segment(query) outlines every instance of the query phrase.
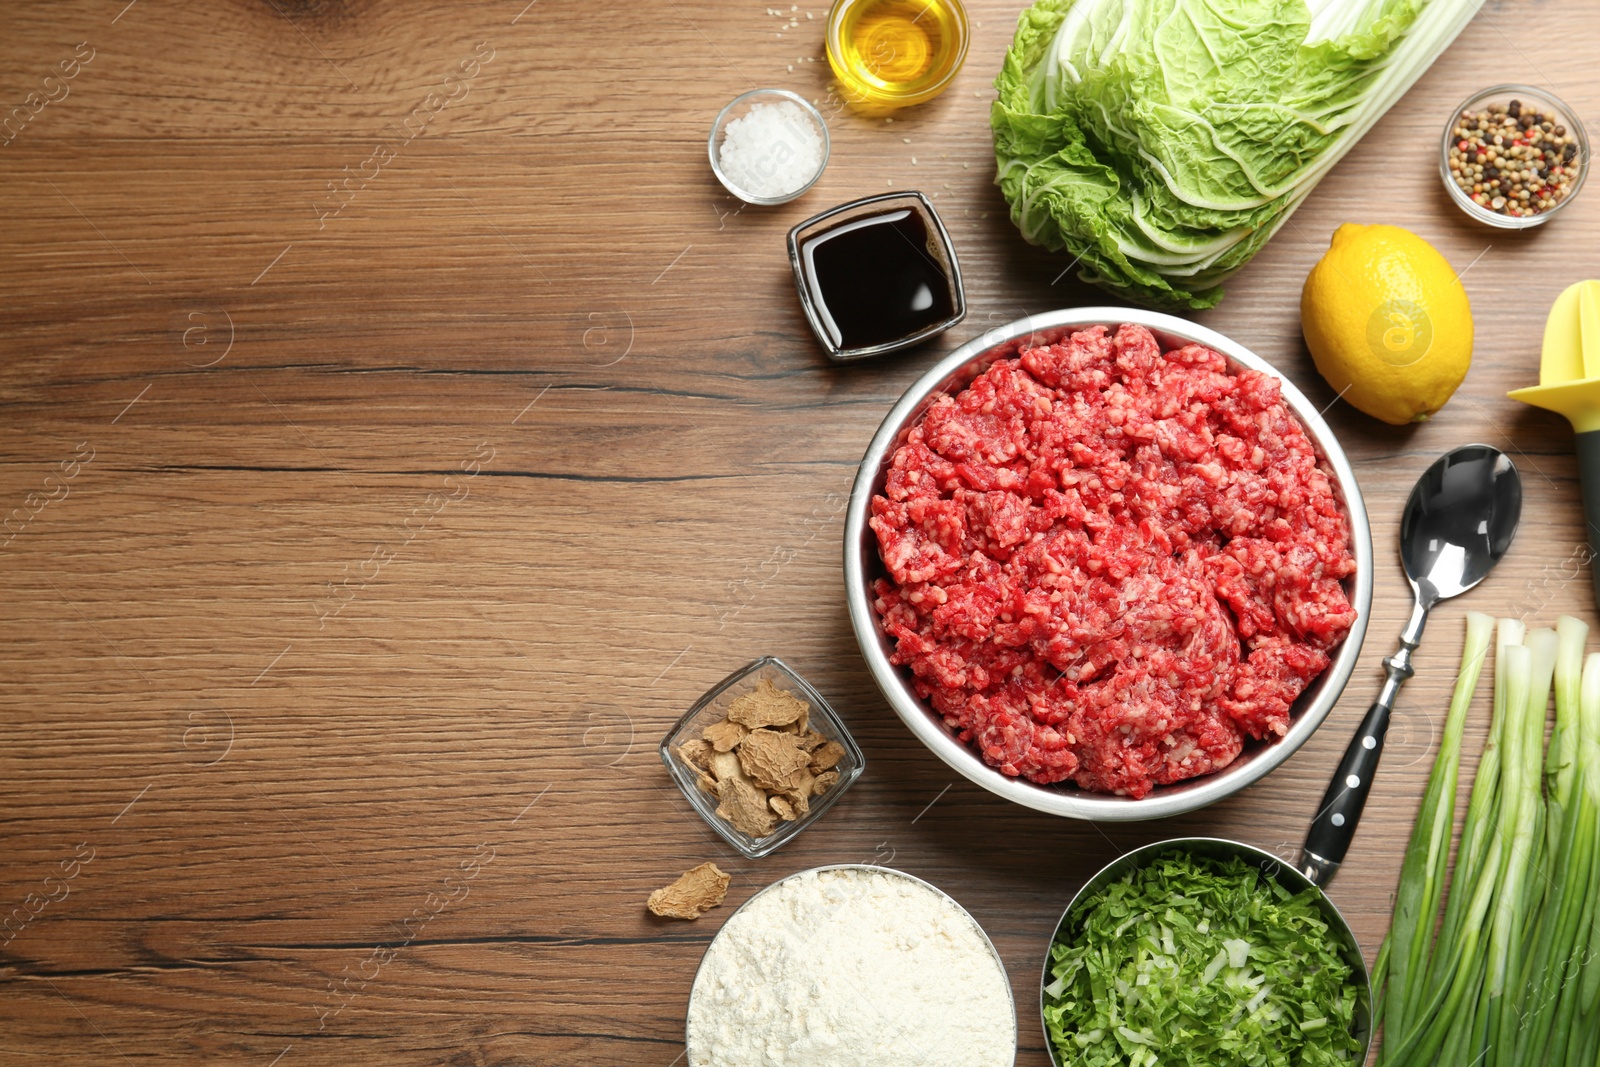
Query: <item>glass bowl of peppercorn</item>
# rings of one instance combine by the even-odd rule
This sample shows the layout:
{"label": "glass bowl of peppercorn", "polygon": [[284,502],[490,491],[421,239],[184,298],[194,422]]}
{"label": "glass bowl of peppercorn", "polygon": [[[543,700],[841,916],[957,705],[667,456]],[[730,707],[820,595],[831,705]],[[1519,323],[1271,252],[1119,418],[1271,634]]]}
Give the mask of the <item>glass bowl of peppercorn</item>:
{"label": "glass bowl of peppercorn", "polygon": [[1457,106],[1446,126],[1441,143],[1441,174],[1449,197],[1471,217],[1496,228],[1519,229],[1541,225],[1575,198],[1586,176],[1590,149],[1582,123],[1569,106],[1549,92],[1525,85],[1502,84],[1478,92]]}

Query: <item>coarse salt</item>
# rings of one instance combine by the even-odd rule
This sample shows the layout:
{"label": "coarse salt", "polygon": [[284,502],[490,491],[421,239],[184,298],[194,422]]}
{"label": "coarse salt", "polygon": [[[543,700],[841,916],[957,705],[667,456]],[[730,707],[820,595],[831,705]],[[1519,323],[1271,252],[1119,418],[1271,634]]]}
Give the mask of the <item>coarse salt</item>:
{"label": "coarse salt", "polygon": [[786,101],[781,103],[762,103],[754,105],[746,114],[728,123],[719,149],[718,162],[724,174],[739,190],[764,199],[787,196],[800,190],[815,178],[825,164],[823,140],[814,123],[799,105]]}
{"label": "coarse salt", "polygon": [[772,885],[730,918],[707,951],[695,981],[688,1014],[687,1049],[689,1067],[879,1067],[890,1064],[924,1067],[1009,1067],[1015,1055],[1016,1023],[1005,974],[977,924],[949,897],[910,877],[888,869],[845,868],[803,872]]}

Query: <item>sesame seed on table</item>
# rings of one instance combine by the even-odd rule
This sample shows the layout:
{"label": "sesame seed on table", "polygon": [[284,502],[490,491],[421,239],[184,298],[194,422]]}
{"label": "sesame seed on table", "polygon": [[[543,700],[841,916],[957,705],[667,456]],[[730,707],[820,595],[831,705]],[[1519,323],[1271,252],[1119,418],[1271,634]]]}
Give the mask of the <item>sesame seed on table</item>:
{"label": "sesame seed on table", "polygon": [[[1395,878],[1444,716],[1468,608],[1545,623],[1568,611],[1596,625],[1569,425],[1504,395],[1536,380],[1544,316],[1563,287],[1600,272],[1600,193],[1582,194],[1544,227],[1507,233],[1469,221],[1442,187],[1438,141],[1455,105],[1496,81],[1542,85],[1593,122],[1600,91],[1588,68],[1600,31],[1582,0],[1494,0],[1198,319],[1263,355],[1326,410],[1366,494],[1379,563],[1368,643],[1344,698],[1315,737],[1271,776],[1218,806],[1164,823],[1094,826],[1009,805],[947,770],[895,718],[862,664],[842,603],[841,515],[861,453],[893,401],[939,355],[1030,312],[1112,302],[1019,238],[993,180],[989,87],[1023,4],[970,0],[973,46],[951,90],[886,122],[826,106],[832,159],[814,189],[781,208],[740,207],[709,172],[705,137],[719,108],[743,90],[776,85],[828,105],[822,6],[741,4],[361,3],[315,0],[193,5],[66,0],[0,9],[0,204],[0,516],[0,867],[0,951],[0,1060],[74,1062],[674,1064],[681,1061],[687,994],[705,945],[732,909],[778,877],[824,863],[885,862],[946,890],[986,928],[1006,963],[1019,1011],[1019,1066],[1047,1064],[1036,1005],[1046,939],[1077,886],[1118,852],[1171,835],[1225,835],[1292,856],[1411,606],[1393,545],[1405,493],[1439,452],[1475,440],[1505,449],[1523,472],[1526,520],[1510,555],[1481,588],[1436,612],[1399,705],[1359,834],[1332,891],[1371,959],[1386,929]],[[1317,375],[1298,331],[1299,286],[1339,223],[1396,223],[1428,239],[1462,274],[1477,325],[1476,362],[1457,395],[1426,425],[1391,428],[1348,408]],[[867,773],[814,825],[769,858],[742,859],[694,815],[657,758],[656,743],[695,698],[738,666],[777,654],[823,693],[866,753]],[[928,193],[951,233],[968,293],[968,319],[925,348],[856,366],[831,365],[808,334],[783,247],[790,226],[841,201],[903,187]],[[733,876],[725,903],[692,923],[650,916],[646,897],[706,860]],[[1463,793],[1486,729],[1486,692],[1469,718]]]}

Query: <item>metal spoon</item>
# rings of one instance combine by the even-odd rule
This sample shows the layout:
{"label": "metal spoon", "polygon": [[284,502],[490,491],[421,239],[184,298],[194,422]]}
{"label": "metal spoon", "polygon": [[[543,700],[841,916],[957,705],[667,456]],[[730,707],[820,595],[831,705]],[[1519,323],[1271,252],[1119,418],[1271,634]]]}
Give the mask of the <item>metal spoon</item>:
{"label": "metal spoon", "polygon": [[1305,842],[1300,870],[1315,883],[1325,886],[1346,856],[1378,765],[1393,706],[1401,685],[1414,673],[1410,658],[1419,644],[1429,612],[1441,600],[1457,596],[1481,582],[1509,548],[1521,514],[1522,490],[1519,476],[1510,458],[1491,446],[1476,444],[1459,447],[1437,459],[1417,482],[1410,495],[1401,520],[1400,539],[1403,566],[1414,595],[1414,607],[1400,637],[1400,650],[1383,661],[1388,677],[1346,751],[1328,787]]}

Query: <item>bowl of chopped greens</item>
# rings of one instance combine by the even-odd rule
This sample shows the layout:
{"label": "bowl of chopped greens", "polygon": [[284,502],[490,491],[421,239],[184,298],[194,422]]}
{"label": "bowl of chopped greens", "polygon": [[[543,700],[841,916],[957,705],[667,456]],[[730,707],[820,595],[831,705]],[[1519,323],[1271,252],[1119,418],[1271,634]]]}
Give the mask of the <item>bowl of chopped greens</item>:
{"label": "bowl of chopped greens", "polygon": [[1192,838],[1163,841],[1129,852],[1104,868],[1077,893],[1060,920],[1047,953],[1041,986],[1041,1016],[1047,1047],[1055,1067],[1200,1067],[1239,1063],[1296,1067],[1364,1063],[1372,1039],[1371,990],[1362,953],[1347,923],[1322,890],[1289,864],[1258,848],[1222,839]]}

